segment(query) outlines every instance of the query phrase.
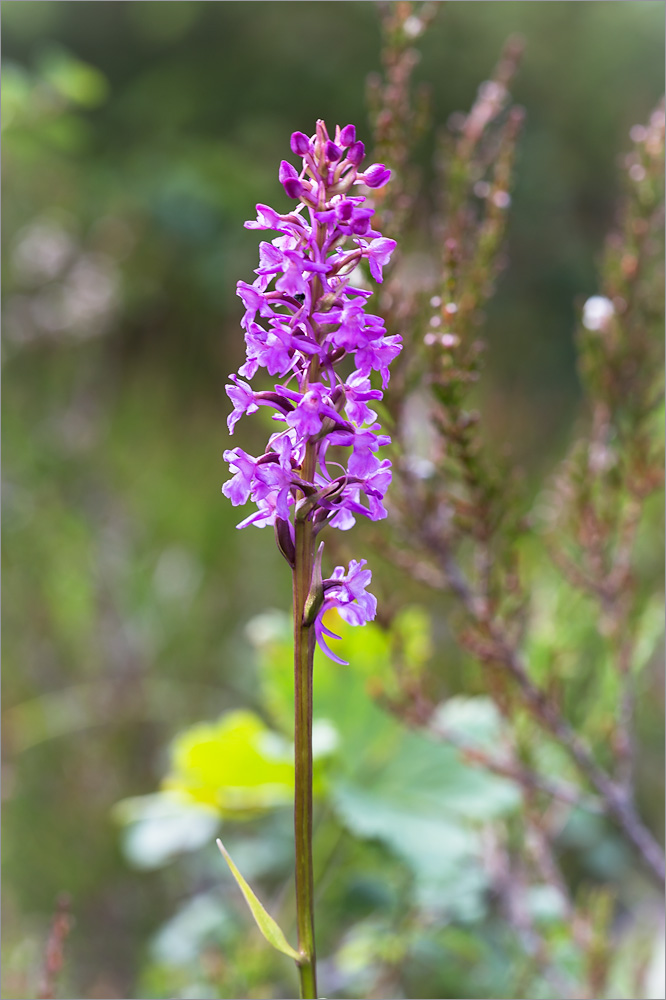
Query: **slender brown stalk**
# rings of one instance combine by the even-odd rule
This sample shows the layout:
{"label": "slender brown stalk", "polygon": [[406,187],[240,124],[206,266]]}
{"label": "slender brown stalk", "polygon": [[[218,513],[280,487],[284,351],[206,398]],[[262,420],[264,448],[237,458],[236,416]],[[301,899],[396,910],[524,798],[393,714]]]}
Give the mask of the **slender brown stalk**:
{"label": "slender brown stalk", "polygon": [[558,740],[599,795],[607,814],[614,818],[623,834],[636,850],[645,867],[650,871],[660,886],[664,886],[666,879],[663,850],[639,817],[632,797],[599,766],[585,743],[571,727],[554,701],[530,678],[525,664],[497,625],[480,613],[480,603],[448,548],[435,538],[430,538],[430,543],[441,557],[443,569],[452,589],[462,601],[471,616],[480,623],[489,642],[476,647],[476,653],[482,661],[502,665],[510,673],[520,689],[525,703],[531,708],[534,718]]}
{"label": "slender brown stalk", "polygon": [[56,995],[58,977],[64,962],[64,946],[71,929],[72,923],[70,913],[70,901],[67,895],[63,894],[58,900],[46,946],[41,984],[38,995],[41,1000],[52,1000]]}
{"label": "slender brown stalk", "polygon": [[[313,662],[315,642],[314,625],[303,625],[305,606],[312,579],[314,559],[314,539],[312,522],[307,519],[295,521],[295,562],[293,572],[295,700],[295,802],[294,819],[295,827],[296,889],[298,945],[302,958],[299,968],[301,998],[316,998],[316,960],[314,926],[314,897],[312,839],[312,774]],[[314,463],[314,449],[308,445],[302,477],[309,479],[312,473],[306,466]]]}

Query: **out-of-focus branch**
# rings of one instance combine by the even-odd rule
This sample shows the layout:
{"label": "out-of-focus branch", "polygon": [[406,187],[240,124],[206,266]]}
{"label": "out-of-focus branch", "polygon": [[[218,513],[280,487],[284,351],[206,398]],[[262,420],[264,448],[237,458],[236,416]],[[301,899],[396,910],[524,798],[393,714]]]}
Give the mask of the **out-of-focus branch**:
{"label": "out-of-focus branch", "polygon": [[417,690],[399,699],[392,698],[383,693],[377,699],[381,705],[406,724],[425,733],[436,740],[447,743],[459,750],[464,760],[514,782],[527,792],[541,791],[552,798],[569,805],[595,812],[603,810],[599,800],[583,793],[577,788],[565,782],[552,781],[520,763],[510,751],[510,747],[506,745],[504,755],[500,756],[467,739],[437,719],[431,703],[422,697]]}
{"label": "out-of-focus branch", "polygon": [[619,692],[613,739],[618,784],[631,796],[634,754],[634,663],[640,607],[645,601],[634,576],[634,552],[647,497],[663,483],[663,455],[654,433],[655,407],[662,398],[663,347],[664,103],[654,111],[647,126],[636,126],[630,131],[635,146],[626,159],[627,191],[617,228],[607,241],[601,272],[600,293],[586,302],[578,335],[581,374],[587,393],[590,435],[577,443],[556,478],[556,508],[547,542],[550,555],[571,586],[589,595],[598,602],[619,679]]}
{"label": "out-of-focus branch", "polygon": [[68,896],[62,895],[58,900],[46,945],[41,981],[38,994],[39,1000],[52,1000],[56,997],[57,981],[64,962],[64,946],[71,929],[70,902]]}
{"label": "out-of-focus branch", "polygon": [[[654,877],[664,882],[664,854],[636,812],[631,789],[632,642],[626,629],[632,614],[632,555],[644,497],[658,480],[653,463],[644,459],[650,410],[654,405],[653,376],[644,363],[650,356],[645,330],[640,330],[637,315],[653,309],[654,282],[648,277],[661,201],[654,168],[663,156],[663,125],[654,116],[648,129],[638,137],[643,152],[629,163],[630,175],[641,188],[638,202],[630,202],[623,245],[612,243],[606,268],[616,286],[607,293],[623,323],[582,344],[583,369],[593,403],[591,435],[581,451],[587,462],[576,474],[561,477],[570,496],[579,496],[577,523],[572,526],[583,557],[559,544],[553,546],[571,584],[589,590],[600,602],[606,619],[615,622],[618,667],[624,679],[617,734],[618,778],[604,770],[585,738],[570,722],[554,689],[541,687],[530,674],[521,652],[528,593],[517,569],[516,542],[525,531],[524,504],[512,488],[513,472],[487,459],[479,429],[479,415],[469,407],[469,395],[480,375],[483,346],[475,331],[501,265],[514,155],[524,112],[510,103],[509,86],[518,65],[523,44],[511,39],[491,80],[483,84],[471,112],[452,118],[453,135],[442,144],[442,205],[434,231],[442,253],[442,270],[428,291],[414,284],[404,261],[385,291],[382,308],[388,328],[412,339],[387,404],[395,423],[397,455],[392,517],[397,537],[387,544],[397,563],[426,585],[454,593],[469,623],[458,639],[488,671],[488,684],[507,719],[520,707],[563,748]],[[406,58],[405,26],[414,13],[410,4],[396,4],[386,25],[385,86],[376,85],[375,129],[378,147],[389,156],[389,144],[400,175],[406,176],[405,137],[409,135],[409,78],[416,57]],[[617,479],[607,455],[617,456],[622,444],[627,448],[625,492],[603,493],[597,486]],[[410,402],[419,399],[419,440],[410,428]],[[534,787],[534,779],[523,773],[522,787]],[[496,770],[499,763],[489,759],[484,765]],[[615,543],[611,554],[606,540],[612,535]]]}
{"label": "out-of-focus branch", "polygon": [[435,537],[430,537],[427,542],[440,555],[443,568],[452,589],[460,599],[479,630],[467,634],[465,643],[481,662],[491,666],[502,666],[510,675],[520,691],[523,703],[542,727],[548,731],[566,751],[601,798],[605,810],[615,821],[628,840],[637,851],[645,866],[660,883],[664,883],[666,875],[663,851],[639,818],[632,799],[596,762],[591,752],[562,714],[558,705],[529,676],[527,669],[518,652],[507,639],[499,623],[480,611],[483,606],[473,591],[448,547]]}

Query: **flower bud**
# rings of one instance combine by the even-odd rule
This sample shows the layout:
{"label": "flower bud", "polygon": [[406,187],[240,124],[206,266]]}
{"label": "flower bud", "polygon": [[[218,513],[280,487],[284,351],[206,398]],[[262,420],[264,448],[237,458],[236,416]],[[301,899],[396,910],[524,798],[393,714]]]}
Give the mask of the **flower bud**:
{"label": "flower bud", "polygon": [[340,145],[345,148],[350,146],[356,142],[356,131],[354,125],[348,124],[341,130],[339,138]]}
{"label": "flower bud", "polygon": [[308,153],[310,149],[310,140],[305,134],[299,131],[297,131],[291,134],[290,145],[293,153],[302,157]]}
{"label": "flower bud", "polygon": [[354,142],[347,151],[347,158],[353,165],[358,166],[362,161],[365,155],[365,148],[363,142],[359,141]]}
{"label": "flower bud", "polygon": [[370,188],[379,188],[386,184],[390,178],[391,172],[385,165],[376,163],[369,166],[360,179]]}
{"label": "flower bud", "polygon": [[295,545],[293,537],[293,529],[289,521],[276,516],[274,527],[275,538],[279,550],[292,568],[295,566]]}
{"label": "flower bud", "polygon": [[336,162],[341,159],[343,154],[341,148],[330,140],[326,144],[325,150],[327,161]]}
{"label": "flower bud", "polygon": [[282,160],[279,169],[279,179],[289,197],[298,199],[303,191],[303,186],[296,170],[288,161]]}

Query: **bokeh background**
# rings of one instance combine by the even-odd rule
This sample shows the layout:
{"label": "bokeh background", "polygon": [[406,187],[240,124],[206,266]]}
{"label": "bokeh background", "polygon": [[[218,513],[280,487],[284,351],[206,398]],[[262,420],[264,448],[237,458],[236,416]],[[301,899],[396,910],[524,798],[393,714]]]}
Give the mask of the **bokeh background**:
{"label": "bokeh background", "polygon": [[[3,2],[4,566],[4,908],[4,997],[34,996],[49,922],[59,893],[70,893],[76,924],[67,947],[66,981],[72,997],[176,996],[176,986],[150,978],[154,938],[192,888],[191,868],[131,866],[113,812],[115,802],[154,791],[163,775],[169,742],[184,726],[254,702],[256,679],[244,625],[267,608],[289,609],[289,580],[266,532],[235,532],[237,513],[220,495],[226,434],[225,377],[239,365],[243,350],[234,285],[255,267],[257,235],[242,228],[256,201],[282,204],[276,169],[294,129],[311,133],[315,119],[355,124],[369,141],[364,93],[367,74],[380,68],[377,5],[370,2],[64,2]],[[547,472],[561,455],[575,420],[578,392],[572,334],[577,300],[595,292],[595,268],[618,198],[618,161],[632,125],[647,118],[663,88],[663,2],[540,2],[444,3],[424,39],[416,78],[431,86],[434,126],[415,154],[424,167],[423,208],[434,198],[433,135],[456,110],[468,108],[510,33],[523,34],[527,52],[513,91],[528,113],[520,146],[506,269],[488,314],[489,353],[483,399],[498,446],[508,441],[529,472]],[[244,446],[252,452],[252,430],[248,421]]]}

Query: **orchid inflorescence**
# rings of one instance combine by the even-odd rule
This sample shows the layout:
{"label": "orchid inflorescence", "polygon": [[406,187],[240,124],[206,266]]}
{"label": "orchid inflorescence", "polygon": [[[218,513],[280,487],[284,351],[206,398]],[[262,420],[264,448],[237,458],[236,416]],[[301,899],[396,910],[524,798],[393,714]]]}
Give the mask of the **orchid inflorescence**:
{"label": "orchid inflorescence", "polygon": [[[389,443],[368,403],[382,399],[383,392],[370,384],[371,371],[379,372],[384,389],[389,379],[388,366],[401,350],[401,336],[387,336],[382,318],[365,311],[372,292],[355,281],[360,261],[367,260],[372,277],[378,282],[396,244],[372,228],[373,209],[363,194],[351,194],[352,187],[377,188],[387,183],[391,172],[381,163],[361,169],[365,146],[357,140],[354,126],[337,127],[332,141],[323,121],[318,121],[314,137],[296,131],[291,137],[291,150],[303,160],[300,173],[287,160],[280,163],[279,178],[287,195],[301,203],[292,211],[282,214],[265,205],[257,205],[257,219],[245,223],[246,228],[278,232],[278,238],[260,244],[260,263],[252,285],[240,280],[236,289],[246,309],[243,321],[248,358],[226,388],[234,408],[227,421],[231,434],[240,416],[266,404],[274,409],[273,419],[282,427],[270,436],[265,453],[256,459],[238,447],[224,452],[233,474],[222,490],[235,506],[252,499],[257,509],[237,525],[274,526],[278,546],[293,569],[295,557],[294,522],[309,520],[315,535],[327,524],[346,531],[360,514],[374,521],[387,516],[382,500],[391,480],[391,461],[377,457],[378,448]],[[321,545],[313,569],[310,596],[306,610],[322,649],[335,660],[342,662],[325,644],[324,635],[334,635],[323,625],[323,613],[334,607],[350,625],[364,624],[375,617],[376,599],[365,589],[372,576],[364,561],[351,561],[347,572],[338,565],[329,579],[321,579]],[[260,367],[286,381],[274,385],[274,391],[256,391],[248,384]]]}

